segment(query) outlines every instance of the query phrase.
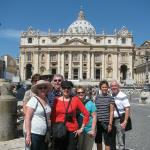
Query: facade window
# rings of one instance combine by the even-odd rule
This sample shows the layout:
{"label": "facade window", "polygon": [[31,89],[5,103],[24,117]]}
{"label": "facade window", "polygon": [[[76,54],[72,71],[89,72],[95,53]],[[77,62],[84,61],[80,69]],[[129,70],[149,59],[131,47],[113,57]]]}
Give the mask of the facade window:
{"label": "facade window", "polygon": [[55,54],[51,54],[51,61],[57,61],[57,55]]}
{"label": "facade window", "polygon": [[64,57],[65,61],[68,61],[68,54],[65,54]]}
{"label": "facade window", "polygon": [[108,40],[108,43],[111,44],[111,40]]}
{"label": "facade window", "polygon": [[96,69],[96,77],[95,75],[96,80],[99,80],[100,78],[100,69]]}
{"label": "facade window", "polygon": [[73,61],[79,61],[79,55],[77,54],[73,54]]}
{"label": "facade window", "polygon": [[84,42],[87,42],[87,39],[84,39]]}
{"label": "facade window", "polygon": [[83,61],[87,61],[87,55],[85,54],[83,54]]}
{"label": "facade window", "polygon": [[68,72],[65,72],[65,79],[68,79]]}
{"label": "facade window", "polygon": [[122,53],[121,55],[121,59],[122,61],[126,61],[127,59],[127,54],[126,53]]}
{"label": "facade window", "polygon": [[126,38],[122,38],[122,40],[121,38],[122,44],[126,44]]}
{"label": "facade window", "polygon": [[27,53],[27,61],[31,61],[31,53]]}
{"label": "facade window", "polygon": [[43,45],[45,42],[44,38],[42,41]]}
{"label": "facade window", "polygon": [[52,41],[53,43],[57,43],[55,42],[58,40],[54,39]]}
{"label": "facade window", "polygon": [[78,78],[78,69],[76,68],[74,69],[73,70],[73,79],[77,80]]}
{"label": "facade window", "polygon": [[83,72],[83,79],[87,79],[87,73],[85,72]]}
{"label": "facade window", "polygon": [[32,43],[32,38],[28,38],[28,43]]}
{"label": "facade window", "polygon": [[52,68],[52,75],[56,74],[56,68]]}
{"label": "facade window", "polygon": [[95,54],[95,61],[97,61],[101,62],[101,55],[99,54]]}
{"label": "facade window", "polygon": [[97,38],[96,43],[100,43],[100,40],[98,39]]}

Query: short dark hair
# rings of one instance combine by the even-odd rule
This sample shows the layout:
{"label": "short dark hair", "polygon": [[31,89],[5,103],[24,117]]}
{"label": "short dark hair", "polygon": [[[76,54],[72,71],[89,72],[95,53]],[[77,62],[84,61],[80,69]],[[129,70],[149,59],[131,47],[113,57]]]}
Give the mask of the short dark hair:
{"label": "short dark hair", "polygon": [[32,84],[34,81],[37,81],[41,79],[41,78],[40,74],[37,74],[37,73],[33,75],[31,79]]}
{"label": "short dark hair", "polygon": [[104,84],[106,84],[109,88],[109,84],[107,80],[102,80],[101,82],[100,80],[99,86],[101,90],[101,86]]}

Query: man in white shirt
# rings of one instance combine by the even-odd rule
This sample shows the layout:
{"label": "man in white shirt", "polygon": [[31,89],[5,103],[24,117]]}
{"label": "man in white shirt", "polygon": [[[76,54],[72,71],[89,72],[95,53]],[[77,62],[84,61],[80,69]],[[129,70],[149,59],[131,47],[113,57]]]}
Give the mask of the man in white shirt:
{"label": "man in white shirt", "polygon": [[[115,108],[114,115],[114,124],[116,128],[116,132],[114,132],[114,143],[115,143],[115,137],[117,136],[118,143],[119,149],[120,150],[124,150],[125,148],[125,128],[127,124],[128,118],[130,114],[130,106],[129,101],[127,97],[127,95],[120,91],[120,88],[118,82],[115,80],[113,80],[110,85],[111,91],[112,91],[112,95],[114,98],[116,106],[118,110],[118,113]],[[119,111],[120,116],[126,115],[125,116],[124,120],[121,124],[120,122],[120,118],[118,114]],[[113,144],[112,149],[112,150],[116,150],[116,145],[117,144]]]}

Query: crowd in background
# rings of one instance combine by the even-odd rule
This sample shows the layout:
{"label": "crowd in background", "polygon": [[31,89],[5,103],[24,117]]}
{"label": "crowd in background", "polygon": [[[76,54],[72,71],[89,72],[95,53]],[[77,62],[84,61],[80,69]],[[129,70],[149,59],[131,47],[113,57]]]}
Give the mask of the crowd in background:
{"label": "crowd in background", "polygon": [[[100,81],[99,85],[93,87],[89,86],[85,87],[81,86],[74,87],[73,83],[70,81],[64,80],[63,76],[59,74],[54,75],[52,79],[47,78],[43,77],[39,74],[34,74],[31,80],[32,86],[27,90],[25,90],[23,98],[24,123],[23,128],[24,128],[25,144],[25,149],[36,150],[49,150],[47,149],[56,150],[92,150],[93,145],[95,142],[97,146],[97,150],[102,150],[103,146],[102,141],[104,141],[105,150],[116,150],[116,146],[120,150],[125,150],[125,129],[130,113],[130,106],[129,101],[127,97],[124,93],[120,91],[119,83],[115,80],[111,81],[110,85],[106,80]],[[55,138],[55,135],[53,135],[53,126],[59,123],[64,123],[66,127],[67,131],[66,135],[62,138]],[[51,145],[45,140],[47,135],[50,130],[50,135]],[[123,115],[125,119],[120,124],[120,120]],[[120,114],[116,113],[118,109]],[[17,95],[16,90],[14,93]]]}

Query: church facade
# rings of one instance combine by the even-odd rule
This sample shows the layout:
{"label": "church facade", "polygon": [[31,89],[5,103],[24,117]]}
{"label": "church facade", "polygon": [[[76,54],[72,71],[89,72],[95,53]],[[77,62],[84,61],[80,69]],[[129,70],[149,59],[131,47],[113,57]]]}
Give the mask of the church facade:
{"label": "church facade", "polygon": [[21,34],[20,49],[20,72],[21,80],[25,80],[31,78],[32,74],[37,73],[43,74],[46,70],[50,74],[62,74],[66,79],[71,80],[76,84],[89,84],[93,85],[98,83],[100,80],[105,79],[109,81],[115,79],[123,83],[128,77],[133,78],[133,55],[135,46],[133,42],[133,37],[126,27],[122,27],[121,29],[117,30],[112,34],[107,34],[103,31],[102,33],[98,34],[93,26],[90,22],[86,20],[83,10],[80,10],[77,19],[65,30],[60,30],[56,33],[53,33],[50,29],[47,34],[41,33],[31,27],[26,31]]}

